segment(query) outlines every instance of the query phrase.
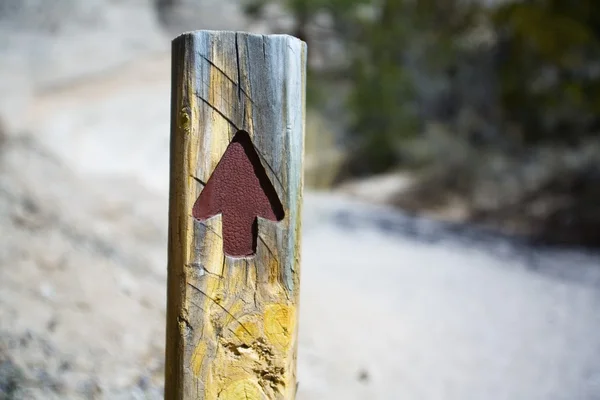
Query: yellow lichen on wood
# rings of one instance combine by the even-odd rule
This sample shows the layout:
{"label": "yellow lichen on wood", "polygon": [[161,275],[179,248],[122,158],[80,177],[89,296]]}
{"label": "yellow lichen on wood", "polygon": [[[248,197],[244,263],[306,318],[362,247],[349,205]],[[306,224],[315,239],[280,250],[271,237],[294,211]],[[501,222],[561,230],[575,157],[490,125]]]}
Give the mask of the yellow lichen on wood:
{"label": "yellow lichen on wood", "polygon": [[285,352],[287,351],[291,342],[291,338],[295,328],[295,310],[293,306],[287,306],[283,304],[271,304],[266,306],[264,317],[265,333],[270,342],[274,344],[280,351]]}
{"label": "yellow lichen on wood", "polygon": [[[204,399],[216,399],[234,383],[253,379],[258,382],[262,392],[267,393],[267,399],[291,398],[293,387],[289,382],[292,376],[289,372],[287,353],[295,327],[294,307],[283,303],[287,297],[282,285],[275,283],[258,283],[256,279],[256,268],[252,259],[241,259],[235,260],[223,258],[222,241],[217,233],[218,229],[208,229],[204,240],[202,269],[217,272],[222,267],[222,277],[211,272],[194,279],[189,278],[185,307],[190,310],[201,310],[202,335],[198,338],[194,331],[195,348],[190,358],[189,365],[196,377],[203,384],[202,395]],[[277,297],[281,303],[265,303],[263,299]],[[215,228],[220,227],[221,223],[217,217],[214,222]],[[276,262],[271,268],[279,269]]]}
{"label": "yellow lichen on wood", "polygon": [[243,380],[239,381],[233,382],[229,385],[219,394],[218,399],[221,400],[266,400],[266,397],[257,383],[250,380]]}
{"label": "yellow lichen on wood", "polygon": [[201,341],[197,345],[192,357],[192,364],[191,366],[195,376],[199,376],[201,370],[205,355],[206,351],[206,343]]}

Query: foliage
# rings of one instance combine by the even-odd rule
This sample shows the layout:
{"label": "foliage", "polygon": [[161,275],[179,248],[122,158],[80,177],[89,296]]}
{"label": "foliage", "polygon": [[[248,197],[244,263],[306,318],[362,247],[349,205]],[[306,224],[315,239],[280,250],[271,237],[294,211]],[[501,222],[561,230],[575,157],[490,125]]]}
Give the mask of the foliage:
{"label": "foliage", "polygon": [[[351,88],[345,105],[350,117],[347,125],[346,146],[350,153],[347,172],[353,175],[382,172],[401,162],[401,148],[405,139],[414,137],[421,129],[424,114],[419,87],[415,85],[415,74],[444,76],[456,66],[457,39],[469,26],[474,14],[474,7],[460,5],[460,0],[435,1],[385,0],[380,2],[364,0],[288,0],[283,4],[295,18],[296,23],[292,33],[309,43],[309,55],[317,38],[310,36],[310,26],[318,15],[325,13],[331,17],[334,35],[330,40],[335,41],[343,47],[347,57],[345,64],[330,70],[309,71],[309,99],[319,99],[318,88],[331,87],[332,78],[341,85],[347,85]],[[258,18],[272,0],[247,0],[246,13]]]}
{"label": "foliage", "polygon": [[600,3],[594,0],[583,0],[575,2],[568,0],[536,0],[528,2],[511,3],[494,10],[492,20],[499,34],[499,72],[501,80],[501,99],[505,121],[519,133],[522,140],[528,143],[543,141],[571,142],[583,136],[595,133],[599,123],[600,106]]}
{"label": "foliage", "polygon": [[382,172],[402,162],[402,148],[408,140],[420,133],[429,111],[422,95],[423,88],[416,84],[421,74],[435,80],[456,68],[455,63],[459,51],[457,38],[463,34],[473,16],[473,7],[458,7],[458,1],[450,0],[439,2],[432,0],[415,1],[405,0],[387,0],[381,4],[377,17],[363,26],[363,34],[356,46],[357,50],[352,65],[353,90],[351,96],[350,109],[354,117],[351,121],[350,132],[356,146],[353,150],[354,161],[349,164],[349,173],[362,174]]}
{"label": "foliage", "polygon": [[[459,0],[287,0],[281,3],[270,0],[247,0],[247,13],[258,17],[268,3],[282,4],[296,18],[292,33],[309,42],[309,55],[316,47],[311,44],[324,40],[337,42],[343,47],[346,59],[342,66],[309,71],[309,100],[319,100],[319,89],[331,89],[334,82],[350,87],[345,105],[349,117],[345,123],[345,144],[350,154],[347,172],[352,175],[378,173],[402,164],[405,160],[406,140],[422,135],[429,123],[442,123],[459,135],[470,137],[475,134],[496,146],[530,145],[541,142],[571,143],[596,132],[600,124],[600,3],[595,0],[537,0],[502,3],[493,7],[480,7],[478,2]],[[309,29],[323,13],[330,17],[333,34],[324,39]],[[488,46],[466,45],[468,37],[476,37],[481,26],[490,31],[493,38]]]}

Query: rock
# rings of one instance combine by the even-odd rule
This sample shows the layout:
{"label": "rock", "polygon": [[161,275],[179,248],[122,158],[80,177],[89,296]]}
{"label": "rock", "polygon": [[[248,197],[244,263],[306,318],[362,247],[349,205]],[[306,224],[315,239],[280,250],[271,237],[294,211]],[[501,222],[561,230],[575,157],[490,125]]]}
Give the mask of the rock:
{"label": "rock", "polygon": [[369,381],[370,377],[370,376],[367,370],[363,369],[361,371],[360,369],[358,376],[358,380],[361,382],[366,383]]}
{"label": "rock", "polygon": [[2,350],[0,348],[0,400],[8,400],[17,399],[17,394],[23,383],[24,379],[24,375],[21,369],[14,364],[10,358],[6,354],[2,354]]}

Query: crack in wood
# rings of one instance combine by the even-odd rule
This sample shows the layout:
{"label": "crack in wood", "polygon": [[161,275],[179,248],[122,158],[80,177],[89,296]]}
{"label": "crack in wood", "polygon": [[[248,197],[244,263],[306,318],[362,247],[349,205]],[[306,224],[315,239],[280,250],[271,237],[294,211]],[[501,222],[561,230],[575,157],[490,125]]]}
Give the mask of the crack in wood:
{"label": "crack in wood", "polygon": [[232,126],[238,131],[240,131],[236,124],[221,111],[211,104],[209,101],[202,97],[202,95],[196,91],[195,93],[194,91],[194,95],[204,103],[216,112]]}
{"label": "crack in wood", "polygon": [[[209,64],[210,66],[214,68],[219,72],[228,80],[233,84],[237,86],[239,91],[254,105],[254,101],[250,95],[240,86],[239,81],[237,82],[232,78],[223,70],[215,64],[209,59],[205,56],[198,52],[196,54]],[[238,54],[238,58],[239,60],[239,56]],[[206,86],[210,87],[209,85]]]}
{"label": "crack in wood", "polygon": [[238,36],[239,36],[237,32],[235,34],[235,44],[236,56],[237,74],[238,82],[237,80],[238,94],[238,99],[241,103],[241,94],[242,90],[241,85],[241,77],[240,62],[239,49]]}

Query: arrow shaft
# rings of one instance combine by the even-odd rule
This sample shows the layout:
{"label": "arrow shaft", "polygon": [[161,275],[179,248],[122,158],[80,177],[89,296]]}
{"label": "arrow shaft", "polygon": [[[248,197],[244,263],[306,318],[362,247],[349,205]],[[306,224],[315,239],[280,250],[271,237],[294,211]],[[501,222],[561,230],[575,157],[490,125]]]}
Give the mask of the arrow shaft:
{"label": "arrow shaft", "polygon": [[256,217],[248,214],[240,213],[227,212],[222,215],[223,237],[223,247],[224,253],[232,257],[245,257],[255,255],[258,226]]}

